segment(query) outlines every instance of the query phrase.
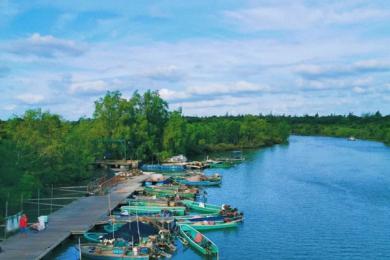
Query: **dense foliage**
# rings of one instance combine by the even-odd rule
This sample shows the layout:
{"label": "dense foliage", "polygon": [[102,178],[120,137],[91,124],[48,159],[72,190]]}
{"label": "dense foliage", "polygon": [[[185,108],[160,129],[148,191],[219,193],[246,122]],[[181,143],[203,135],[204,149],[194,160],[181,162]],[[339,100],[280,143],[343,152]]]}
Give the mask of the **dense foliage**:
{"label": "dense foliage", "polygon": [[295,116],[267,116],[266,118],[271,122],[277,122],[282,121],[287,122],[290,126],[293,134],[304,135],[318,135],[340,137],[348,137],[352,136],[359,139],[372,140],[380,141],[390,146],[390,116],[382,116],[379,111],[373,114],[367,114],[360,116],[358,116],[351,114],[345,116],[341,115],[317,116],[319,115],[309,116],[303,116],[299,117]]}
{"label": "dense foliage", "polygon": [[93,174],[88,169],[88,165],[96,159],[135,159],[152,162],[161,161],[172,155],[181,154],[191,155],[204,154],[214,150],[222,150],[260,147],[285,142],[290,131],[286,122],[271,122],[266,119],[253,116],[194,118],[183,118],[181,111],[169,111],[167,103],[154,91],[148,91],[141,95],[136,91],[130,99],[123,98],[120,92],[110,92],[95,102],[95,110],[92,119],[82,118],[75,122],[66,121],[57,115],[39,110],[30,110],[20,117],[15,117],[4,122],[0,122],[0,205],[4,205],[4,201],[8,198],[12,206],[17,207],[21,193],[26,198],[39,188],[64,185],[70,185],[93,178]]}

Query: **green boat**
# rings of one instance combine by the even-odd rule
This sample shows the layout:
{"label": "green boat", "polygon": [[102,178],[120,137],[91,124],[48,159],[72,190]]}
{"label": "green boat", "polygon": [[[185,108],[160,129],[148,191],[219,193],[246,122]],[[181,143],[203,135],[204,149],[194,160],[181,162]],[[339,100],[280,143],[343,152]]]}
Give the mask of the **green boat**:
{"label": "green boat", "polygon": [[187,207],[191,210],[203,213],[218,213],[221,211],[221,207],[217,205],[210,204],[199,202],[192,201],[188,200],[182,200],[181,202]]}
{"label": "green boat", "polygon": [[168,205],[169,201],[167,200],[136,200],[128,199],[127,201],[129,206],[170,206]]}
{"label": "green boat", "polygon": [[154,189],[169,190],[173,190],[177,191],[181,188],[185,186],[175,185],[171,185],[171,184],[169,185],[165,185],[157,186],[159,185],[146,186],[145,188],[147,187],[149,189]]}
{"label": "green boat", "polygon": [[185,238],[183,239],[187,240],[191,247],[192,247],[199,252],[204,255],[213,256],[218,256],[219,252],[218,247],[209,239],[201,233],[189,225],[185,224],[181,225],[180,226],[180,234]]}
{"label": "green boat", "polygon": [[211,168],[220,168],[225,169],[230,168],[234,166],[234,164],[227,162],[213,162],[215,163],[210,163],[209,166]]}
{"label": "green boat", "polygon": [[217,230],[221,229],[234,228],[238,226],[238,221],[225,222],[223,221],[206,221],[204,222],[186,222],[182,224],[182,223],[179,222],[176,224],[181,225],[185,224],[189,225],[195,229],[199,231],[206,231]]}
{"label": "green boat", "polygon": [[135,255],[132,249],[128,247],[124,246],[119,247],[107,245],[99,244],[82,244],[80,247],[82,256],[92,260],[149,260],[149,248],[137,248],[141,251]]}
{"label": "green boat", "polygon": [[85,232],[83,235],[83,237],[87,240],[91,242],[97,243],[101,242],[101,241],[104,237],[105,235],[106,237],[107,233],[97,232]]}
{"label": "green boat", "polygon": [[123,206],[120,208],[122,212],[127,211],[128,213],[147,214],[158,214],[162,212],[163,210],[171,212],[175,215],[179,215],[181,216],[185,214],[185,207],[177,207],[159,206]]}
{"label": "green boat", "polygon": [[126,224],[123,223],[108,223],[103,226],[103,228],[106,232],[110,233],[118,231],[118,230]]}
{"label": "green boat", "polygon": [[145,187],[145,192],[152,195],[156,195],[156,197],[173,197],[177,195],[182,198],[192,199],[195,197],[195,193],[191,192],[184,192],[173,190],[167,190],[155,188]]}

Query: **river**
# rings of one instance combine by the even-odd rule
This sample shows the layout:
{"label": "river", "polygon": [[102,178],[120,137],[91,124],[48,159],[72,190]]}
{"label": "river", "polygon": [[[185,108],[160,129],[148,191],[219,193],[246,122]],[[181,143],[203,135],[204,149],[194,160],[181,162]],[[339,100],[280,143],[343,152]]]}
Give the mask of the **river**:
{"label": "river", "polygon": [[[261,149],[248,155],[248,161],[230,169],[208,169],[207,173],[218,172],[224,176],[221,188],[208,188],[208,202],[218,204],[227,203],[237,207],[245,213],[245,221],[237,229],[219,232],[209,232],[205,234],[218,245],[221,254],[219,259],[390,259],[390,148],[380,143],[365,141],[350,141],[339,138],[290,136],[289,144]],[[180,247],[173,259],[203,259],[190,249]]]}

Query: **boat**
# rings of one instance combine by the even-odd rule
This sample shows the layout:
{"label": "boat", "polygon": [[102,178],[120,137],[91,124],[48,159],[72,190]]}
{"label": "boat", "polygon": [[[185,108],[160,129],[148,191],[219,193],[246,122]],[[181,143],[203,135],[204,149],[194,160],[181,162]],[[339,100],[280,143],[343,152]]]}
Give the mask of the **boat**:
{"label": "boat", "polygon": [[158,186],[152,185],[144,188],[147,190],[155,189],[162,190],[172,190],[174,191],[185,190],[186,187],[182,185],[174,185],[170,184],[168,185],[164,185]]}
{"label": "boat", "polygon": [[351,136],[347,139],[350,141],[356,141],[356,138],[353,136]]}
{"label": "boat", "polygon": [[129,213],[144,214],[158,214],[164,212],[170,212],[174,214],[175,215],[184,215],[185,213],[185,207],[178,206],[178,207],[158,206],[121,206],[120,208],[123,213],[125,211]]}
{"label": "boat", "polygon": [[189,225],[185,224],[179,226],[180,233],[184,238],[184,239],[188,241],[189,245],[199,252],[204,255],[211,256],[218,256],[219,252],[218,247],[209,239],[201,233]]}
{"label": "boat", "polygon": [[219,213],[211,213],[207,214],[201,214],[191,215],[179,216],[175,216],[174,218],[179,221],[182,220],[186,220],[192,221],[190,220],[199,221],[207,220],[210,218],[217,218],[218,216],[218,219],[213,219],[216,220],[222,220],[223,218],[223,216],[220,216]]}
{"label": "boat", "polygon": [[172,179],[177,183],[189,186],[217,186],[221,184],[222,182],[222,178],[219,174],[215,174],[211,176],[197,175],[190,177],[185,178],[181,177],[178,177]]}
{"label": "boat", "polygon": [[145,164],[141,166],[141,170],[143,171],[154,172],[181,172],[185,171],[185,167],[182,165],[169,165],[151,164]]}
{"label": "boat", "polygon": [[175,201],[170,201],[166,199],[145,200],[140,200],[128,199],[127,200],[128,205],[133,206],[177,206]]}
{"label": "boat", "polygon": [[188,190],[180,191],[169,189],[160,189],[156,187],[145,187],[144,191],[149,194],[154,195],[157,197],[172,197],[179,196],[180,198],[193,199],[195,198],[197,192],[194,190]]}
{"label": "boat", "polygon": [[197,181],[190,181],[186,179],[177,178],[176,180],[175,178],[175,182],[186,185],[191,186],[217,186],[222,184],[222,180],[215,180]]}
{"label": "boat", "polygon": [[209,167],[212,168],[220,168],[224,169],[233,167],[234,165],[234,164],[227,162],[217,161],[219,162],[213,162],[209,163]]}
{"label": "boat", "polygon": [[182,200],[181,202],[187,207],[191,210],[203,213],[218,213],[221,211],[222,207],[217,205],[209,204],[201,202],[197,202],[188,200]]}
{"label": "boat", "polygon": [[203,231],[216,230],[221,229],[234,228],[238,226],[239,221],[238,220],[236,221],[226,221],[228,222],[222,221],[210,221],[190,222],[184,222],[186,223],[177,222],[178,225],[188,224],[189,225],[195,229],[199,231]]}
{"label": "boat", "polygon": [[91,242],[98,243],[102,241],[108,234],[109,233],[97,232],[85,232],[83,235],[83,236],[86,240]]}
{"label": "boat", "polygon": [[135,247],[136,249],[129,247],[125,245],[121,246],[108,245],[100,244],[82,244],[80,246],[81,254],[82,256],[92,260],[149,260],[149,253],[150,249],[146,247]]}
{"label": "boat", "polygon": [[150,177],[146,179],[143,183],[144,186],[148,186],[157,185],[159,186],[170,183],[171,181],[171,177],[168,177],[161,174],[159,174],[153,173],[155,174],[151,174]]}
{"label": "boat", "polygon": [[108,223],[103,226],[103,228],[106,232],[110,233],[118,231],[120,228],[124,226],[124,223]]}

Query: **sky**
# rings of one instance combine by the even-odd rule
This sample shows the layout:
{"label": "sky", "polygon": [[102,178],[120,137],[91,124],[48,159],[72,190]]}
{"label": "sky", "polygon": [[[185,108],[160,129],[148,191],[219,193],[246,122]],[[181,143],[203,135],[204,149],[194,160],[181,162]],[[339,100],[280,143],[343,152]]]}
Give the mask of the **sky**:
{"label": "sky", "polygon": [[390,115],[390,0],[344,1],[323,0],[313,1],[257,0],[220,0],[153,0],[80,1],[76,0],[58,1],[46,0],[14,1],[0,0],[0,120],[23,114],[28,109],[41,108],[61,115],[66,119],[75,120],[81,117],[91,117],[94,109],[94,101],[109,91],[119,90],[128,99],[134,91],[158,90],[161,96],[169,102],[170,110],[181,108],[184,114],[200,116],[232,114],[289,114],[293,115],[314,114],[357,114],[379,111]]}

